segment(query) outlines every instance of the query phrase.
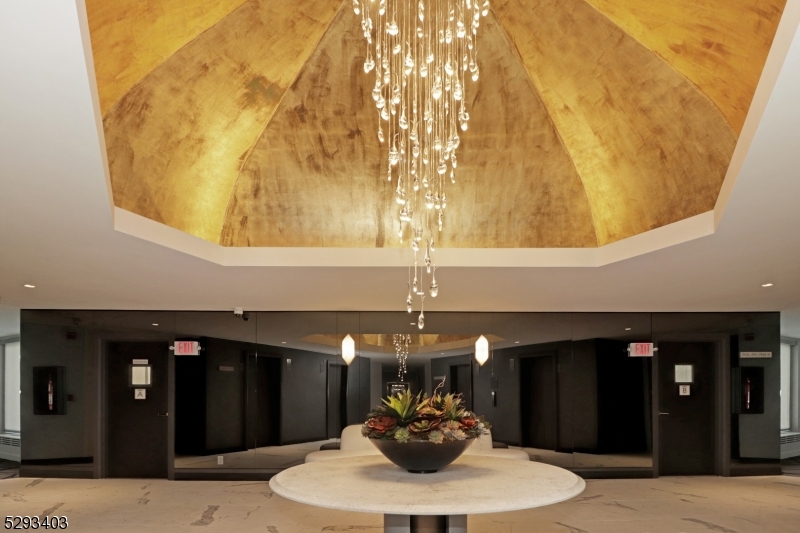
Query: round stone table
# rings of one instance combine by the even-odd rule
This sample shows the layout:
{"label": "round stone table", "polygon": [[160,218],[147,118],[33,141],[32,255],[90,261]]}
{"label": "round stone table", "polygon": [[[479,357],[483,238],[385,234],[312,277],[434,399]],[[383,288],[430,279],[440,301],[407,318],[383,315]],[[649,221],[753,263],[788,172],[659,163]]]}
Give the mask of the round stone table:
{"label": "round stone table", "polygon": [[498,513],[540,507],[564,501],[579,495],[586,488],[583,479],[564,469],[540,463],[469,455],[463,456],[447,468],[432,474],[412,474],[394,465],[382,456],[370,455],[308,463],[285,470],[270,479],[270,487],[274,493],[293,501],[326,508],[349,511],[384,514],[384,532],[389,533],[467,533],[467,514]]}

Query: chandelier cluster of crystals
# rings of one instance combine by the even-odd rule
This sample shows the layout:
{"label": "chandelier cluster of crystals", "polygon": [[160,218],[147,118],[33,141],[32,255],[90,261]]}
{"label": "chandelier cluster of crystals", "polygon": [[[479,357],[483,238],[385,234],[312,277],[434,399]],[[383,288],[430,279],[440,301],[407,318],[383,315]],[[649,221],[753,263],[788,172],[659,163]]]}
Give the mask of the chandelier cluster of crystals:
{"label": "chandelier cluster of crystals", "polygon": [[[380,142],[388,146],[388,182],[396,180],[395,197],[399,205],[400,241],[407,237],[413,252],[414,276],[408,283],[407,312],[413,312],[414,297],[420,297],[422,309],[417,324],[420,330],[424,328],[425,273],[430,276],[429,295],[436,298],[439,289],[435,276],[435,233],[442,231],[447,200],[447,186],[455,184],[455,171],[458,165],[456,151],[460,144],[459,130],[466,131],[470,117],[466,105],[466,80],[478,81],[479,77],[476,40],[481,17],[488,15],[489,1],[469,0],[352,0],[355,14],[361,16],[361,26],[368,45],[364,69],[367,74],[375,69],[375,83],[372,95],[379,115],[377,135]],[[424,255],[421,266],[417,256],[423,246]]]}
{"label": "chandelier cluster of crystals", "polygon": [[403,383],[407,369],[406,363],[409,353],[409,348],[411,340],[411,336],[408,334],[395,334],[393,337],[398,363],[398,381]]}

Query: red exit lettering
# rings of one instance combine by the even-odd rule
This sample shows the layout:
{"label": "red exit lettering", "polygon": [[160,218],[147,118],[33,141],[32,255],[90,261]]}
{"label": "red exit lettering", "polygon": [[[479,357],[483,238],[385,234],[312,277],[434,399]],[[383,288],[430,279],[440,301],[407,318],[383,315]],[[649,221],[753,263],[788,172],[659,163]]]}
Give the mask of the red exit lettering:
{"label": "red exit lettering", "polygon": [[176,355],[198,355],[197,342],[193,341],[176,341],[175,344],[175,351]]}
{"label": "red exit lettering", "polygon": [[629,352],[631,356],[636,357],[653,357],[653,344],[649,343],[632,343],[629,347]]}

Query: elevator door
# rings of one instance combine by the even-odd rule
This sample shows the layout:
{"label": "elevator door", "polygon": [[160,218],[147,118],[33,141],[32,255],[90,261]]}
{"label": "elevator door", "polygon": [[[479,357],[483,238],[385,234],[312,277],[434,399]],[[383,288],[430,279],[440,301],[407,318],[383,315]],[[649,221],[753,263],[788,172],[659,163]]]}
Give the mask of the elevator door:
{"label": "elevator door", "polygon": [[247,407],[246,412],[247,434],[246,441],[249,449],[280,445],[281,360],[279,357],[257,354],[250,351],[247,355],[248,367],[247,380]]}
{"label": "elevator door", "polygon": [[[110,342],[107,346],[107,363],[106,386],[108,402],[107,417],[107,439],[108,477],[139,478],[167,478],[168,458],[168,344],[161,342]],[[150,367],[151,386],[131,386],[131,369],[134,360],[146,360]],[[144,399],[135,399],[136,389],[144,389]]]}
{"label": "elevator door", "polygon": [[329,363],[327,369],[327,438],[339,438],[344,428],[347,424],[347,366]]}
{"label": "elevator door", "polygon": [[[657,355],[659,372],[659,475],[712,475],[716,473],[715,464],[715,348],[713,343],[703,342],[659,342]],[[679,385],[676,381],[676,365],[692,366],[693,382],[689,384],[689,395],[680,395]]]}
{"label": "elevator door", "polygon": [[463,364],[459,365],[450,365],[450,389],[452,393],[461,394],[465,405],[467,409],[473,409],[472,388],[472,369],[471,364]]}
{"label": "elevator door", "polygon": [[532,357],[522,357],[520,364],[520,377],[521,423],[523,446],[546,450],[555,450],[557,445],[558,423],[557,379],[555,359],[554,355],[544,355]]}

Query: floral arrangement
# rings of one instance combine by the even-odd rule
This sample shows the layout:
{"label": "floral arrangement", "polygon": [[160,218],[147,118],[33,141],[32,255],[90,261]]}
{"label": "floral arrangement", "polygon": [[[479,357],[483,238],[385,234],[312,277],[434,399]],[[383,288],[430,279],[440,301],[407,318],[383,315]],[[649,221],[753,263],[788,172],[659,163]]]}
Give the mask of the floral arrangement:
{"label": "floral arrangement", "polygon": [[382,400],[383,404],[369,412],[367,421],[362,425],[362,435],[371,439],[394,440],[403,443],[411,441],[428,441],[434,443],[465,440],[479,437],[487,432],[491,427],[484,419],[467,410],[463,405],[463,400],[460,394],[448,394],[443,396],[435,392],[431,398],[421,394],[413,395],[409,390]]}

